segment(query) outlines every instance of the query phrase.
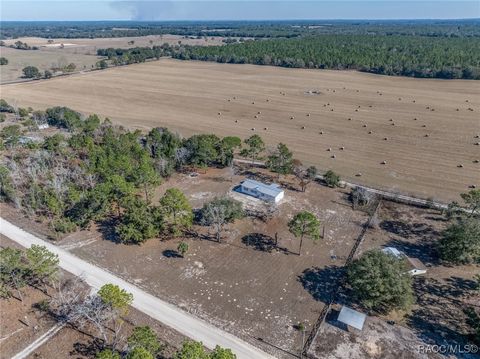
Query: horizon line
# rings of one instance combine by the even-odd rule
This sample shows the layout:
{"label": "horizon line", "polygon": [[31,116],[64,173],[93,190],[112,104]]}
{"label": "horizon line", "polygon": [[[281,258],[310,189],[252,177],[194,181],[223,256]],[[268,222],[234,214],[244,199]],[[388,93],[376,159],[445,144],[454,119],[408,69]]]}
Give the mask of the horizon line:
{"label": "horizon line", "polygon": [[0,19],[0,23],[3,22],[117,22],[121,21],[126,22],[141,22],[145,23],[166,22],[211,22],[215,21],[236,22],[242,22],[246,21],[255,22],[269,21],[273,22],[292,21],[449,21],[472,20],[480,20],[480,17],[462,17],[460,18],[383,18],[362,19],[336,18],[320,18],[316,19],[312,18],[298,19],[237,19],[185,19],[159,20],[145,20],[123,19],[107,19],[85,20],[55,20],[51,19],[39,20],[20,20],[12,19],[6,20]]}

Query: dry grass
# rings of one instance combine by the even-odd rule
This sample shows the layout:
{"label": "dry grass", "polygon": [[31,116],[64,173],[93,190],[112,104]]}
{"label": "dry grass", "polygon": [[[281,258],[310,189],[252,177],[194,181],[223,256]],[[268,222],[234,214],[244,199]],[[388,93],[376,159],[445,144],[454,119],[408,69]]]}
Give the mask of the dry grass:
{"label": "dry grass", "polygon": [[61,39],[63,38],[52,39],[54,43],[49,43],[47,38],[27,37],[15,39],[4,40],[7,46],[14,44],[18,40],[26,43],[30,46],[37,46],[40,50],[18,50],[6,47],[0,47],[1,56],[8,58],[9,64],[0,67],[0,83],[5,83],[17,80],[23,75],[22,69],[27,66],[34,66],[39,68],[42,72],[62,64],[66,65],[73,62],[77,67],[77,70],[88,70],[94,67],[96,63],[100,58],[96,56],[97,49],[106,48],[129,48],[137,46],[142,47],[160,45],[167,43],[171,45],[177,45],[179,41],[183,44],[206,46],[217,45],[222,45],[224,37],[210,37],[198,39],[185,38],[178,35],[150,35],[152,36],[134,37],[104,38],[89,39],[85,38],[75,39]]}
{"label": "dry grass", "polygon": [[[96,55],[96,49],[113,47],[114,48],[125,48],[161,45],[165,43],[172,45],[176,45],[180,40],[182,44],[197,45],[219,45],[223,44],[223,37],[210,37],[198,39],[185,38],[179,35],[149,35],[151,36],[129,37],[107,38],[100,38],[90,39],[86,38],[72,39],[59,38],[53,39],[53,43],[49,43],[47,38],[31,37],[26,37],[17,39],[5,40],[6,45],[10,45],[19,40],[26,43],[31,46],[35,46],[39,47],[41,51],[57,52],[83,54]],[[63,49],[58,48],[61,44],[65,45]],[[128,42],[134,41],[133,45]]]}
{"label": "dry grass", "polygon": [[220,135],[237,135],[244,138],[258,132],[270,146],[283,141],[294,151],[296,156],[307,164],[314,164],[323,170],[331,168],[347,179],[382,188],[446,201],[458,200],[458,193],[466,191],[471,184],[479,185],[479,164],[473,161],[480,158],[480,147],[474,145],[479,131],[480,89],[476,81],[460,81],[430,80],[389,77],[343,71],[298,70],[258,66],[176,61],[167,59],[159,61],[47,81],[1,86],[2,97],[37,108],[43,108],[55,105],[65,105],[87,113],[98,113],[128,127],[146,129],[157,126],[167,126],[185,135],[201,132],[214,132]]}
{"label": "dry grass", "polygon": [[9,61],[8,65],[4,65],[0,66],[0,79],[1,83],[9,82],[17,80],[22,76],[23,76],[22,69],[27,66],[35,66],[42,72],[58,66],[62,64],[66,65],[70,63],[74,63],[78,70],[90,69],[95,66],[96,62],[98,61],[98,57],[79,53],[65,52],[60,49],[56,49],[56,51],[28,50],[19,50],[5,47],[1,47],[1,56],[6,57]]}

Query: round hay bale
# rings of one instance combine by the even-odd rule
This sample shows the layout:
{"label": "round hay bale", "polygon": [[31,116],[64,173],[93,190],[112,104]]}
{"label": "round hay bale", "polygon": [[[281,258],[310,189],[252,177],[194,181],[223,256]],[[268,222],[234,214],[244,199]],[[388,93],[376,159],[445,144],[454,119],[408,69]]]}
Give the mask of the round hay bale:
{"label": "round hay bale", "polygon": [[327,148],[327,150],[329,153],[332,149],[331,148]]}
{"label": "round hay bale", "polygon": [[386,165],[387,164],[387,160],[386,162],[385,160],[381,162],[382,165]]}
{"label": "round hay bale", "polygon": [[462,164],[458,164],[457,166],[458,168],[462,168],[465,166]]}
{"label": "round hay bale", "polygon": [[336,158],[336,155],[332,155],[331,158],[334,159]]}
{"label": "round hay bale", "polygon": [[425,134],[424,137],[429,137],[429,134]]}
{"label": "round hay bale", "polygon": [[331,110],[332,111],[334,111],[333,107]]}
{"label": "round hay bale", "polygon": [[367,124],[364,124],[363,127],[366,128],[367,126]]}
{"label": "round hay bale", "polygon": [[480,146],[480,142],[476,142],[475,145]]}
{"label": "round hay bale", "polygon": [[362,176],[362,172],[361,174],[360,172],[355,175],[357,177],[361,177]]}
{"label": "round hay bale", "polygon": [[307,113],[306,116],[309,117],[310,117],[310,113]]}
{"label": "round hay bale", "polygon": [[325,133],[322,131],[320,131],[319,134],[323,135]]}
{"label": "round hay bale", "polygon": [[252,131],[255,131],[255,128],[251,128]]}
{"label": "round hay bale", "polygon": [[475,135],[474,138],[480,138],[480,135]]}
{"label": "round hay bale", "polygon": [[256,119],[258,119],[258,116],[256,115],[253,117]]}
{"label": "round hay bale", "polygon": [[427,127],[424,123],[422,126],[423,128]]}
{"label": "round hay bale", "polygon": [[255,103],[253,100],[252,102],[253,106]]}
{"label": "round hay bale", "polygon": [[418,118],[413,118],[414,121],[418,120],[416,119]]}
{"label": "round hay bale", "polygon": [[264,130],[268,130],[268,128],[266,127],[264,127]]}
{"label": "round hay bale", "polygon": [[305,128],[305,126],[302,126],[301,129],[304,130]]}
{"label": "round hay bale", "polygon": [[358,109],[355,109],[355,112],[358,112]]}
{"label": "round hay bale", "polygon": [[480,160],[476,159],[472,161],[474,162],[472,163],[480,163]]}
{"label": "round hay bale", "polygon": [[343,150],[346,148],[343,146],[338,149]]}
{"label": "round hay bale", "polygon": [[290,117],[291,121],[292,120],[296,118],[293,116]]}
{"label": "round hay bale", "polygon": [[238,123],[238,120],[235,120],[235,123]]}
{"label": "round hay bale", "polygon": [[391,122],[394,120],[391,118],[388,120]]}
{"label": "round hay bale", "polygon": [[384,137],[384,140],[387,141],[388,139],[388,137]]}
{"label": "round hay bale", "polygon": [[392,126],[395,126],[395,123],[391,123]]}
{"label": "round hay bale", "polygon": [[457,108],[456,111],[459,111],[459,108]]}
{"label": "round hay bale", "polygon": [[218,112],[218,115],[221,115],[221,112]]}
{"label": "round hay bale", "polygon": [[373,132],[374,131],[369,131],[368,134],[372,134]]}
{"label": "round hay bale", "polygon": [[261,114],[261,111],[258,111],[257,114]]}

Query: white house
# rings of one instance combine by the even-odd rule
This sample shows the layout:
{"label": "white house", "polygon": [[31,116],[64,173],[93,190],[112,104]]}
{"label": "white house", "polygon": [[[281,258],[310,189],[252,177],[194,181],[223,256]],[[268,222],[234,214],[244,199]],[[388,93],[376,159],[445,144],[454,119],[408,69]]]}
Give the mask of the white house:
{"label": "white house", "polygon": [[284,196],[284,192],[278,184],[273,183],[268,185],[258,181],[247,179],[240,184],[239,191],[243,193],[265,201],[270,202],[278,203]]}
{"label": "white house", "polygon": [[381,250],[385,253],[393,256],[400,259],[405,259],[409,269],[408,273],[413,276],[418,275],[425,274],[427,271],[427,269],[419,259],[409,257],[399,250],[393,247],[386,247]]}

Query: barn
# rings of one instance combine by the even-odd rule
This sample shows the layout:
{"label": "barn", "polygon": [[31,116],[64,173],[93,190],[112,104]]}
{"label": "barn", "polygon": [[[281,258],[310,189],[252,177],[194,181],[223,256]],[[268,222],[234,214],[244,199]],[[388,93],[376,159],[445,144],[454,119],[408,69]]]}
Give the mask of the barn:
{"label": "barn", "polygon": [[240,184],[239,189],[240,192],[268,202],[272,202],[277,203],[284,197],[284,191],[280,187],[280,185],[274,183],[270,184],[265,184],[261,182],[249,179],[246,179]]}

